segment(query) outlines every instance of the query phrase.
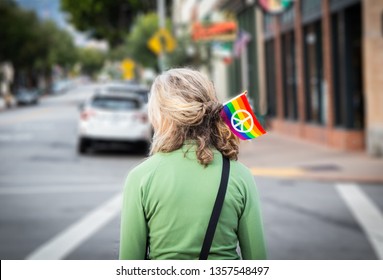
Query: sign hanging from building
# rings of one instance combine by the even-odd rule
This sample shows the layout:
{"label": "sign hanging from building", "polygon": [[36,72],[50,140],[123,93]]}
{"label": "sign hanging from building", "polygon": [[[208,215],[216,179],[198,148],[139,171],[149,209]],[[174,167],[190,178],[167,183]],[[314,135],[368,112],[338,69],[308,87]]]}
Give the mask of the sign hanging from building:
{"label": "sign hanging from building", "polygon": [[204,25],[200,23],[193,24],[192,31],[192,37],[194,41],[234,41],[236,37],[237,25],[235,22],[222,22],[218,23],[213,23]]}
{"label": "sign hanging from building", "polygon": [[289,9],[292,5],[295,0],[258,0],[257,2],[259,7],[266,13],[275,15],[283,13]]}

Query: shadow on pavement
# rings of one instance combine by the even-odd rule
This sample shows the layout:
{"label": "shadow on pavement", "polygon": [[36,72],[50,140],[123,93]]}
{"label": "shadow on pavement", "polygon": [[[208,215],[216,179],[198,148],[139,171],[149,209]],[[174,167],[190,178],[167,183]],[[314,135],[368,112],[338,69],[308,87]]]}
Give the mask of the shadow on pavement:
{"label": "shadow on pavement", "polygon": [[108,144],[110,145],[104,144],[97,144],[89,148],[86,154],[81,155],[83,156],[100,157],[104,158],[107,157],[122,157],[137,156],[141,156],[145,157],[149,155],[149,150],[146,146],[145,148],[141,147],[137,147],[129,145],[124,145],[122,144],[118,145]]}

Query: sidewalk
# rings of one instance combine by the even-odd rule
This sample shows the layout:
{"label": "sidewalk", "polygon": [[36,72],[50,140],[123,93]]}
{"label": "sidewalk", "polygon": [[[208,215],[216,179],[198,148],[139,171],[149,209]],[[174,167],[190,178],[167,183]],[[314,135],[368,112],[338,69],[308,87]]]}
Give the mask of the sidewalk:
{"label": "sidewalk", "polygon": [[374,158],[369,156],[363,152],[348,152],[336,150],[328,148],[301,140],[272,132],[268,132],[267,134],[251,141],[242,142],[240,150],[240,161],[250,168],[255,176],[259,176],[289,178],[299,178],[311,180],[328,181],[337,181],[367,183],[378,183],[383,184],[383,158]]}

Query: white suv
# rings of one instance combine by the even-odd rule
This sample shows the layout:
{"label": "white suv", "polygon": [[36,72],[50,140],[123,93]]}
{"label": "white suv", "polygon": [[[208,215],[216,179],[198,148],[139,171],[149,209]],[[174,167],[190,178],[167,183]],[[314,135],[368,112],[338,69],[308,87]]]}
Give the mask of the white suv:
{"label": "white suv", "polygon": [[146,150],[152,138],[152,129],[147,117],[147,108],[141,96],[133,93],[118,93],[106,92],[94,94],[82,107],[80,115],[79,128],[78,153],[86,153],[93,142],[126,142],[137,145],[141,148]]}

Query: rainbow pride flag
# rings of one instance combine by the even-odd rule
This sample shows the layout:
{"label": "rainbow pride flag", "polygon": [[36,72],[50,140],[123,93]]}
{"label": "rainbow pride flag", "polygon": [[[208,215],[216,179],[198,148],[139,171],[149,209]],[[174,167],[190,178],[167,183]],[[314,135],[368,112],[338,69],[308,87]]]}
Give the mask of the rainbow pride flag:
{"label": "rainbow pride flag", "polygon": [[223,108],[221,112],[221,116],[225,122],[236,136],[243,140],[247,140],[255,138],[262,135],[266,133],[256,118],[246,97],[247,91],[246,91],[241,94],[227,102],[223,104]]}

